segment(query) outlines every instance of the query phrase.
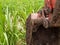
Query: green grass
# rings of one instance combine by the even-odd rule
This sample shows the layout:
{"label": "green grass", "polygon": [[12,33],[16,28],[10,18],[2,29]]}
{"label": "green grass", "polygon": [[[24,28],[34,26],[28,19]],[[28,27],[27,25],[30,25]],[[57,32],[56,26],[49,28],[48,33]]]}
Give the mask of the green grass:
{"label": "green grass", "polygon": [[25,22],[29,14],[33,12],[36,12],[43,7],[44,3],[43,0],[0,0],[0,45],[26,45],[26,39],[25,41],[26,36],[25,32],[26,34],[25,23]]}

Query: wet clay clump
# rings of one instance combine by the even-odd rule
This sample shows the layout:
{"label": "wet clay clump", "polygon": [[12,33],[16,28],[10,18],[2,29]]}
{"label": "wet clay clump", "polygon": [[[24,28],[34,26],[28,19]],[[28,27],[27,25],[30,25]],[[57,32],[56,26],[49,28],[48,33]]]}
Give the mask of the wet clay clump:
{"label": "wet clay clump", "polygon": [[59,27],[55,27],[45,28],[41,25],[37,23],[32,23],[31,16],[32,15],[30,15],[27,20],[26,23],[26,41],[27,45],[56,45],[60,45],[59,43],[60,41],[60,37],[59,39],[60,35],[60,28]]}

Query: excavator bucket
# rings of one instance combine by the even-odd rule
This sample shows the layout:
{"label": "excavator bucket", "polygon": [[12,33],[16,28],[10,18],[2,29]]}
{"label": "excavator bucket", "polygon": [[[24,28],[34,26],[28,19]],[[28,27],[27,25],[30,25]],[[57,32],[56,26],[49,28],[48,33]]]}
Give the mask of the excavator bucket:
{"label": "excavator bucket", "polygon": [[49,23],[49,27],[48,28],[44,28],[41,24],[32,22],[31,17],[31,16],[30,14],[26,21],[26,41],[27,45],[60,45],[60,0],[56,0],[55,8],[54,9],[52,17],[51,15],[51,20],[49,20],[50,22]]}
{"label": "excavator bucket", "polygon": [[53,27],[60,27],[60,0],[56,0],[55,9],[54,7],[53,15],[50,17],[52,17],[50,26]]}

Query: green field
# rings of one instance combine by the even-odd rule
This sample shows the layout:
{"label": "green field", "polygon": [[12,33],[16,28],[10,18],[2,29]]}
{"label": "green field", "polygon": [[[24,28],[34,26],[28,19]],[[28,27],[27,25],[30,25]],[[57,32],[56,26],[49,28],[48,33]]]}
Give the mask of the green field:
{"label": "green field", "polygon": [[36,12],[42,8],[44,4],[44,1],[42,0],[0,0],[0,45],[26,45],[26,39],[25,41],[26,36],[26,33],[25,22],[29,14],[33,12]]}

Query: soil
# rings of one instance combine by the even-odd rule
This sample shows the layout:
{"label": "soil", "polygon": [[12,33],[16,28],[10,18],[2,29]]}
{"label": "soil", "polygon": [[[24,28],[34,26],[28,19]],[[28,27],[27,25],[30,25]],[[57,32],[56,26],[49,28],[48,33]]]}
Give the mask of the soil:
{"label": "soil", "polygon": [[26,22],[26,41],[27,45],[60,45],[59,41],[60,43],[60,28],[58,27],[53,27],[47,28],[47,29],[42,26],[43,25],[35,24],[34,27],[32,23],[31,25],[31,17],[29,16]]}
{"label": "soil", "polygon": [[60,45],[59,42],[59,31],[60,33],[59,28],[50,28],[46,29],[42,26],[40,27],[39,27],[37,31],[32,33],[32,40],[30,45]]}

